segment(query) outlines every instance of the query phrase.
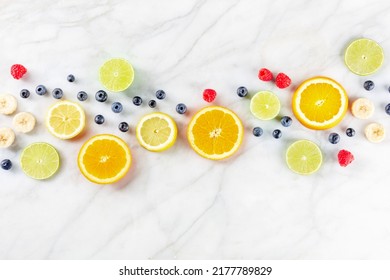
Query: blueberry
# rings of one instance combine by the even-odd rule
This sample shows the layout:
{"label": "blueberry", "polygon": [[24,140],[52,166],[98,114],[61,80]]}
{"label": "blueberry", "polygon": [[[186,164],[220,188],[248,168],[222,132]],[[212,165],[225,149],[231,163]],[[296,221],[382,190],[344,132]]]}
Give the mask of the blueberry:
{"label": "blueberry", "polygon": [[257,137],[260,137],[263,133],[263,129],[259,127],[254,127],[253,130],[253,135]]}
{"label": "blueberry", "polygon": [[355,134],[355,130],[352,128],[347,128],[346,131],[346,135],[349,137],[353,137]]}
{"label": "blueberry", "polygon": [[328,139],[331,144],[336,144],[340,141],[340,137],[339,134],[335,133],[330,133]]}
{"label": "blueberry", "polygon": [[97,91],[95,95],[95,99],[99,102],[104,102],[106,101],[108,97],[107,93],[103,90],[98,90],[100,91]]}
{"label": "blueberry", "polygon": [[46,87],[42,85],[38,85],[35,90],[36,94],[41,95],[41,96],[46,94],[47,92]]}
{"label": "blueberry", "polygon": [[96,115],[94,120],[96,124],[100,125],[104,123],[105,121],[105,120],[104,116],[99,114],[100,115]]}
{"label": "blueberry", "polygon": [[187,108],[185,104],[181,103],[179,103],[176,107],[176,109],[177,113],[182,114],[184,114],[187,110]]}
{"label": "blueberry", "polygon": [[243,97],[247,96],[248,92],[247,88],[242,86],[237,89],[237,94],[239,97]]}
{"label": "blueberry", "polygon": [[292,118],[288,116],[285,116],[281,118],[281,122],[282,126],[287,127],[291,126],[292,122]]}
{"label": "blueberry", "polygon": [[157,90],[156,93],[156,98],[160,100],[164,99],[166,96],[166,95],[165,91],[161,90]]}
{"label": "blueberry", "polygon": [[114,102],[111,107],[111,108],[114,113],[118,113],[122,112],[123,108],[122,104],[119,102]]}
{"label": "blueberry", "polygon": [[388,90],[390,93],[390,87],[389,85]]}
{"label": "blueberry", "polygon": [[118,127],[120,131],[125,132],[127,132],[129,130],[129,126],[127,122],[121,122]]}
{"label": "blueberry", "polygon": [[29,90],[25,89],[22,89],[20,92],[20,96],[23,98],[27,98],[31,95],[30,94]]}
{"label": "blueberry", "polygon": [[137,96],[134,96],[133,99],[133,104],[137,106],[140,106],[141,105],[143,101],[141,97]]}
{"label": "blueberry", "polygon": [[73,74],[69,74],[67,77],[68,82],[74,82],[75,80],[75,78]]}
{"label": "blueberry", "polygon": [[84,101],[88,99],[88,94],[86,92],[82,91],[80,91],[77,95],[78,100],[80,101]]}
{"label": "blueberry", "polygon": [[61,99],[63,97],[63,93],[62,89],[58,88],[55,88],[52,92],[52,96],[56,99]]}
{"label": "blueberry", "polygon": [[385,111],[389,116],[390,114],[390,103],[386,105],[385,107]]}
{"label": "blueberry", "polygon": [[364,88],[368,91],[370,91],[374,89],[375,85],[373,81],[369,80],[368,80],[364,82]]}
{"label": "blueberry", "polygon": [[7,159],[5,159],[1,161],[1,168],[4,170],[10,170],[12,168],[12,164],[11,160]]}
{"label": "blueberry", "polygon": [[277,129],[276,129],[272,132],[272,136],[276,139],[278,139],[282,137],[282,133],[281,130]]}
{"label": "blueberry", "polygon": [[155,100],[150,100],[148,103],[149,107],[154,108],[155,108],[157,103],[156,102]]}

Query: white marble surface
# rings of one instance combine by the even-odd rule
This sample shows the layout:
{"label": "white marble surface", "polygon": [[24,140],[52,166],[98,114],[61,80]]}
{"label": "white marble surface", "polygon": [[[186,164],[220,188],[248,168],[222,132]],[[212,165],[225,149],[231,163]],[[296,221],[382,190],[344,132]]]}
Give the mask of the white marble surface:
{"label": "white marble surface", "polygon": [[[111,112],[109,104],[99,104],[91,97],[84,105],[89,119],[87,133],[76,141],[61,141],[51,136],[43,126],[44,113],[53,98],[33,96],[28,100],[19,100],[20,111],[31,111],[38,117],[38,128],[30,135],[17,135],[17,142],[10,150],[0,150],[0,157],[13,159],[15,166],[11,172],[0,171],[0,258],[5,259],[215,259],[323,259],[365,259],[390,258],[390,235],[389,136],[380,144],[372,144],[365,140],[361,130],[367,122],[354,119],[349,113],[340,126],[332,130],[343,136],[338,146],[327,142],[328,131],[320,132],[308,130],[295,121],[291,128],[283,129],[283,138],[275,141],[270,134],[272,129],[282,127],[277,121],[263,122],[254,119],[249,112],[249,100],[240,100],[234,92],[238,86],[245,85],[252,93],[262,89],[274,90],[282,100],[282,114],[291,115],[290,102],[293,89],[280,90],[257,79],[257,70],[262,66],[291,75],[294,87],[305,79],[317,75],[327,75],[345,85],[351,99],[368,95],[378,107],[372,120],[380,121],[390,131],[389,118],[382,109],[390,100],[387,88],[390,84],[388,59],[379,72],[372,77],[378,86],[369,94],[362,89],[363,78],[352,74],[343,64],[342,52],[348,42],[354,38],[365,36],[376,40],[389,52],[390,4],[386,1],[274,1],[83,1],[1,1],[0,26],[0,91],[17,95],[23,87],[33,90],[37,84],[44,84],[50,89],[62,87],[67,99],[75,100],[78,90],[84,90],[92,96],[101,87],[97,78],[97,69],[107,58],[124,56],[135,66],[136,81],[126,94],[110,94],[109,101],[120,100],[126,105],[120,117]],[[242,119],[246,128],[244,143],[239,153],[228,161],[212,162],[199,157],[190,149],[185,139],[185,128],[193,112],[206,105],[201,96],[202,89],[215,88],[219,94],[216,103],[234,109]],[[127,178],[114,186],[100,186],[89,183],[78,171],[76,157],[81,144],[92,134],[109,132],[120,136],[131,146],[134,163]],[[146,106],[137,108],[131,104],[131,97],[137,94],[149,100],[160,87],[167,92],[167,100],[158,103],[158,109],[173,115],[179,126],[180,136],[175,146],[166,152],[157,154],[148,152],[139,146],[134,136],[134,127],[141,116],[152,110]],[[20,169],[18,159],[23,146],[35,141],[46,141],[58,148],[62,158],[62,166],[58,174],[48,181],[40,182],[27,178]],[[291,140],[308,138],[319,144],[324,153],[324,164],[317,174],[307,177],[298,176],[289,171],[284,162],[284,153]],[[345,169],[337,165],[336,154],[343,147],[355,153],[356,161]],[[30,70],[26,79],[15,81],[9,74],[9,67],[14,63],[22,63]],[[190,113],[185,116],[177,115],[173,109],[178,102],[187,103]],[[131,124],[131,133],[123,134],[115,128],[121,119]],[[108,122],[98,128],[91,119],[97,113],[104,114]],[[255,125],[263,126],[265,133],[260,139],[253,137],[249,131]],[[357,129],[357,136],[348,140],[343,131],[348,125]],[[71,85],[65,79],[70,72],[76,76],[77,82]],[[0,116],[1,125],[11,125],[12,118]]]}

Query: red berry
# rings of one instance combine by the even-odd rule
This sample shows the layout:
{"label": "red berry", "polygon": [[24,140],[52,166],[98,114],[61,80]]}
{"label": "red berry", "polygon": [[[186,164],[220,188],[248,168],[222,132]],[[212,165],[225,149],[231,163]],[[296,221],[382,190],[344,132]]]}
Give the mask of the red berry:
{"label": "red berry", "polygon": [[210,102],[209,103],[214,101],[216,97],[217,94],[215,90],[211,89],[205,89],[203,93],[203,98],[206,102]]}
{"label": "red berry", "polygon": [[20,79],[26,74],[27,70],[23,65],[19,64],[15,64],[11,66],[11,75],[12,75],[14,79]]}
{"label": "red berry", "polygon": [[352,153],[346,150],[340,150],[338,154],[338,159],[340,166],[345,167],[351,163],[354,159],[354,157]]}
{"label": "red berry", "polygon": [[291,84],[291,80],[287,75],[283,73],[279,73],[276,77],[276,78],[275,82],[277,87],[282,89],[286,88]]}
{"label": "red berry", "polygon": [[265,68],[261,68],[259,71],[258,76],[259,79],[263,81],[271,81],[273,79],[273,75],[271,71]]}

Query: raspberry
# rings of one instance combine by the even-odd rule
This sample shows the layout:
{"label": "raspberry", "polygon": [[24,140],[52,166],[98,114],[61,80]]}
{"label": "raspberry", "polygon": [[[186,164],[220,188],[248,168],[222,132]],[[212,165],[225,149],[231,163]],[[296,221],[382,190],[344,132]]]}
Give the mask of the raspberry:
{"label": "raspberry", "polygon": [[27,70],[23,65],[19,64],[15,64],[11,66],[11,74],[14,78],[15,79],[20,79],[26,74]]}
{"label": "raspberry", "polygon": [[258,76],[259,79],[263,81],[271,81],[273,79],[273,75],[271,71],[265,68],[261,68],[259,71]]}
{"label": "raspberry", "polygon": [[203,93],[203,98],[206,102],[210,102],[209,103],[214,101],[216,97],[217,94],[215,90],[211,89],[205,89]]}
{"label": "raspberry", "polygon": [[345,167],[351,163],[354,159],[354,157],[352,153],[346,150],[340,150],[338,154],[338,159],[340,166]]}
{"label": "raspberry", "polygon": [[287,75],[283,73],[279,73],[276,77],[276,78],[275,82],[277,87],[282,89],[286,88],[291,84],[291,80]]}

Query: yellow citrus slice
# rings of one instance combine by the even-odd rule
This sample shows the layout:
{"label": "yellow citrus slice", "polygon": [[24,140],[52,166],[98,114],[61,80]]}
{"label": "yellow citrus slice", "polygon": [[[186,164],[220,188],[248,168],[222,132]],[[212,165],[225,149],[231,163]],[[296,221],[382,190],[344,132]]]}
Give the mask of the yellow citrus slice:
{"label": "yellow citrus slice", "polygon": [[189,143],[196,152],[203,157],[214,160],[222,160],[234,154],[239,148],[242,142],[244,129],[241,121],[235,113],[223,107],[217,106],[211,106],[202,109],[193,117],[188,126],[187,135]]}
{"label": "yellow citrus slice", "polygon": [[125,176],[129,169],[131,164],[131,153],[129,147],[123,140],[116,136],[108,134],[101,134],[93,137],[86,141],[80,150],[78,156],[78,165],[81,172],[87,179],[95,183],[102,184],[108,184],[116,182]]}
{"label": "yellow citrus slice", "polygon": [[289,146],[286,153],[286,162],[289,168],[296,173],[303,175],[309,175],[316,172],[320,167],[322,163],[322,154],[320,148],[314,143],[310,141],[306,140],[298,140]]}
{"label": "yellow citrus slice", "polygon": [[171,147],[175,143],[177,135],[177,127],[175,122],[169,115],[159,112],[147,114],[140,120],[136,128],[136,136],[141,146],[150,151],[158,152],[166,150]]}
{"label": "yellow citrus slice", "polygon": [[253,96],[251,100],[250,106],[250,110],[253,115],[257,118],[263,120],[270,120],[275,118],[278,114],[280,110],[281,105],[279,99],[276,94],[273,93],[269,91],[260,91]]}
{"label": "yellow citrus slice", "polygon": [[85,126],[85,114],[83,108],[78,104],[73,102],[67,101],[59,101],[51,106],[46,116],[46,126],[50,133],[57,137],[61,139],[70,139],[75,137],[80,134],[83,130]]}
{"label": "yellow citrus slice", "polygon": [[104,87],[109,90],[113,92],[117,92],[126,90],[132,83],[134,78],[134,71],[132,65],[124,59],[120,58],[114,58],[105,62],[101,67],[99,73],[99,78]]}
{"label": "yellow citrus slice", "polygon": [[337,125],[342,120],[346,113],[348,108],[348,97],[344,88],[338,82],[326,77],[315,77],[305,81],[298,87],[293,96],[292,103],[292,108],[295,116],[303,125],[311,129],[322,130],[331,128]]}

